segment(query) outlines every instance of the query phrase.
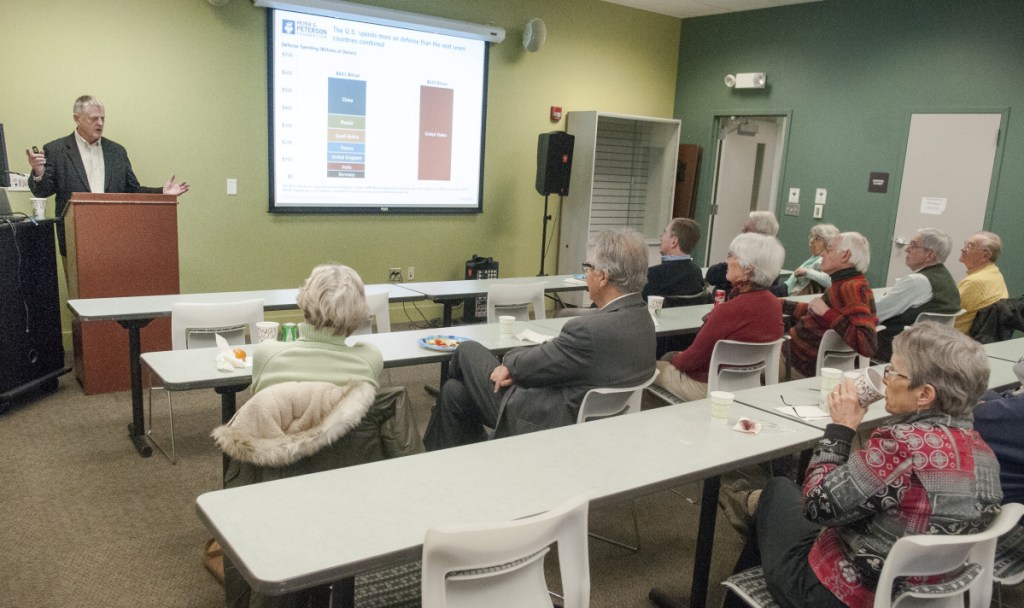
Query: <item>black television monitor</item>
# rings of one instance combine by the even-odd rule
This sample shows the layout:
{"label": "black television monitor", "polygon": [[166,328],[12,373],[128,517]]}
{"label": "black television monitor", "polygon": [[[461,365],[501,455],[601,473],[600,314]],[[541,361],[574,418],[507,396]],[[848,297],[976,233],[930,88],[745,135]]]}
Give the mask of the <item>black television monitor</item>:
{"label": "black television monitor", "polygon": [[4,133],[4,127],[2,123],[0,123],[0,187],[6,188],[10,188],[10,171],[7,153],[6,144]]}

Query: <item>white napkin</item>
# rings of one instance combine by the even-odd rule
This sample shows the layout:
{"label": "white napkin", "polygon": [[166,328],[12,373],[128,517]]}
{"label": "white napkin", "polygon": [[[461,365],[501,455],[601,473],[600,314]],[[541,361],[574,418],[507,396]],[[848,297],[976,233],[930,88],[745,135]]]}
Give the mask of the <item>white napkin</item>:
{"label": "white napkin", "polygon": [[544,335],[529,329],[524,330],[515,336],[521,341],[530,342],[540,344],[553,339],[553,336]]}
{"label": "white napkin", "polygon": [[243,360],[238,359],[234,354],[233,349],[223,337],[215,333],[215,340],[218,348],[218,352],[216,357],[217,369],[224,372],[230,372],[237,368],[251,367],[251,357],[247,357]]}
{"label": "white napkin", "polygon": [[744,433],[756,435],[760,433],[763,427],[761,422],[745,417],[740,417],[736,425],[734,425],[733,430]]}
{"label": "white napkin", "polygon": [[792,416],[796,416],[802,419],[811,420],[830,418],[830,414],[825,412],[816,406],[779,406],[774,409],[786,415]]}

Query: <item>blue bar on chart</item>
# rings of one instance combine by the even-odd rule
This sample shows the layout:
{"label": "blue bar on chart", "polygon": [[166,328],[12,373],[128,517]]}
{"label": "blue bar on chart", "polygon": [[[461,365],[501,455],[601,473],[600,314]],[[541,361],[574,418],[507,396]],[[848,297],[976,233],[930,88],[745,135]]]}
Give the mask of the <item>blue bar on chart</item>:
{"label": "blue bar on chart", "polygon": [[366,81],[329,77],[328,88],[327,177],[342,178],[365,178],[366,102]]}

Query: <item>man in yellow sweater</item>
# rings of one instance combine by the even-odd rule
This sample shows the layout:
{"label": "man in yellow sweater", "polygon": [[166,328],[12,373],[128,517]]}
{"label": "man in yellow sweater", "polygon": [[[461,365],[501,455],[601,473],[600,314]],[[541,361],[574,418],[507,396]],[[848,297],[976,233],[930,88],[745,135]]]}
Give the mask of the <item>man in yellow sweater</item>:
{"label": "man in yellow sweater", "polygon": [[1008,292],[1003,276],[995,263],[1001,250],[1001,238],[995,234],[984,230],[972,235],[964,244],[960,253],[959,261],[966,266],[968,275],[958,283],[962,307],[966,312],[956,318],[955,327],[960,331],[967,334],[978,311],[989,306],[1002,299],[1008,298]]}

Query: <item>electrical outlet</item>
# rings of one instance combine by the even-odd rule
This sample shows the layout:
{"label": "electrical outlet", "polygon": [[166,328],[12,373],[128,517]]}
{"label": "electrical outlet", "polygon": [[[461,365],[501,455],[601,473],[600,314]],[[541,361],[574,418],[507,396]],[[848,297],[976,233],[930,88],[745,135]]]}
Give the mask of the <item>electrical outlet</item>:
{"label": "electrical outlet", "polygon": [[413,281],[415,278],[415,267],[410,265],[407,269],[406,278],[409,281]]}
{"label": "electrical outlet", "polygon": [[402,281],[401,268],[393,267],[389,269],[388,281],[391,282],[398,281],[398,282]]}

